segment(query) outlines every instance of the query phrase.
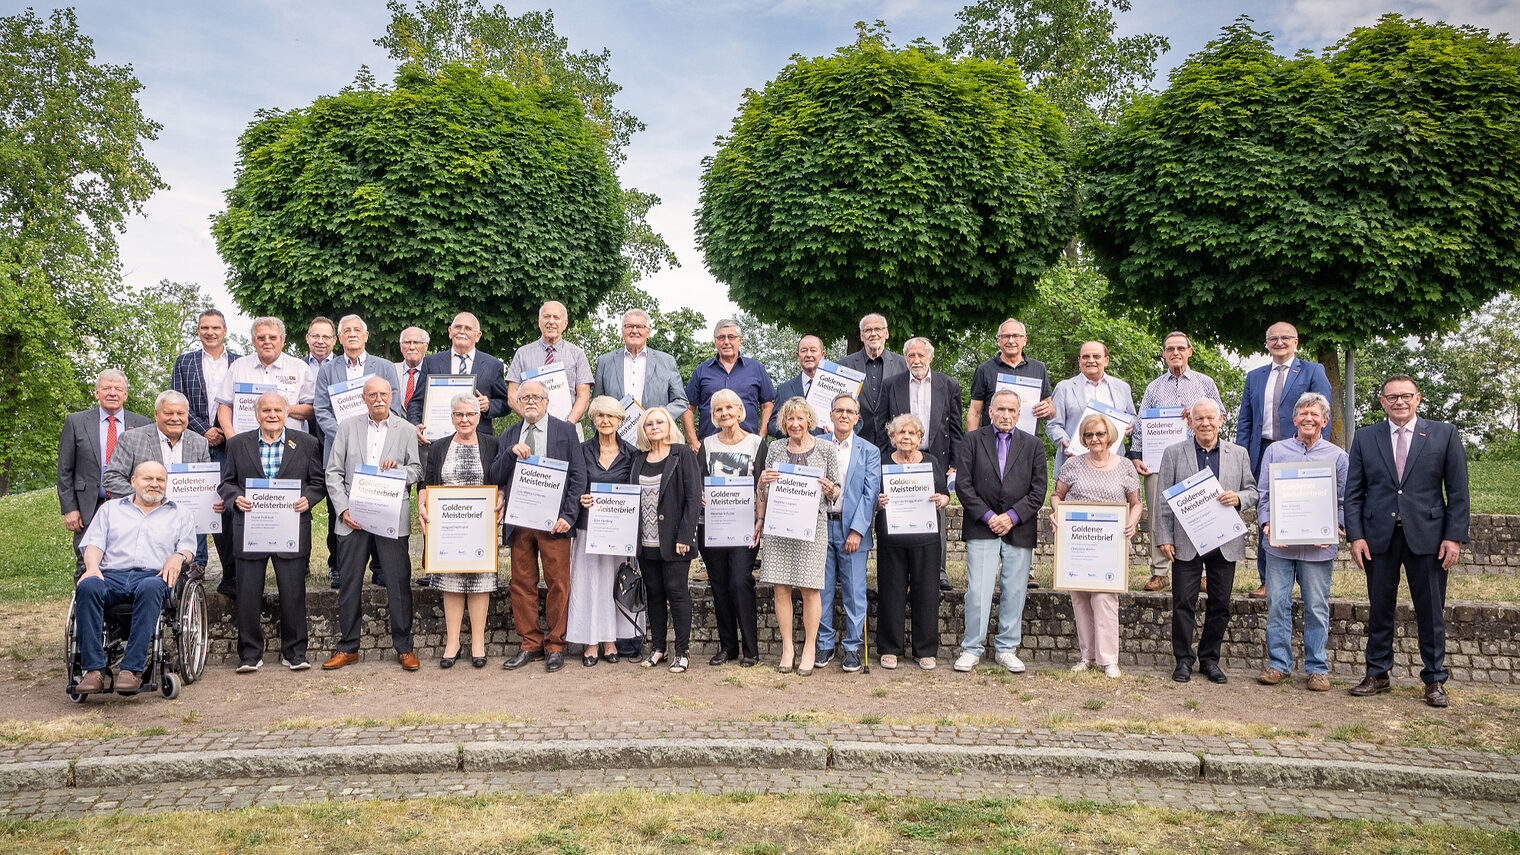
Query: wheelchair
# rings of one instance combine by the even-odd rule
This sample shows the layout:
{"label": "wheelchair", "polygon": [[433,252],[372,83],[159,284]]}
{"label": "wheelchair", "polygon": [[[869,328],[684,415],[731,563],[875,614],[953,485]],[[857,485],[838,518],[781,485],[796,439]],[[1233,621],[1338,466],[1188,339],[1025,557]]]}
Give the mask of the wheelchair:
{"label": "wheelchair", "polygon": [[[154,629],[138,695],[157,691],[166,699],[177,698],[183,686],[193,683],[203,674],[208,648],[208,628],[201,567],[196,566],[182,572],[165,598],[163,611]],[[125,650],[131,626],[133,604],[129,601],[105,608],[103,625],[107,665],[103,672],[108,685],[114,685],[114,678]],[[82,703],[90,696],[73,691],[84,675],[80,648],[77,639],[76,598],[71,598],[66,625],[67,694],[71,703]]]}

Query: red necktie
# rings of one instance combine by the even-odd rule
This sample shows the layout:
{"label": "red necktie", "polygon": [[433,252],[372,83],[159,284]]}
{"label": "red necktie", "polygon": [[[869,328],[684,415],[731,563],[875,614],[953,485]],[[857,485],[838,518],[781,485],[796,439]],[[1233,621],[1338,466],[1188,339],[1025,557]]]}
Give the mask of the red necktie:
{"label": "red necktie", "polygon": [[415,377],[418,369],[411,367],[408,371],[408,378],[404,396],[403,405],[404,407],[408,405],[415,388]]}
{"label": "red necktie", "polygon": [[117,435],[116,417],[113,415],[108,415],[108,425],[106,439],[105,460],[104,462],[108,463],[116,445]]}
{"label": "red necktie", "polygon": [[554,360],[554,345],[547,345],[546,350],[545,365],[553,364]]}

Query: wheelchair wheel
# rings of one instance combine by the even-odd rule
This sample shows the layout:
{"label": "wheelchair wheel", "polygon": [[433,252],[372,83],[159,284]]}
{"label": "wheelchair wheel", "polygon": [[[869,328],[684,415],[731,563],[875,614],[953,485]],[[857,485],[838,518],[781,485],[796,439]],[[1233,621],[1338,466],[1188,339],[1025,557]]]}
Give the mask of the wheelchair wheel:
{"label": "wheelchair wheel", "polygon": [[179,677],[170,673],[163,673],[160,687],[160,691],[163,697],[170,700],[176,699],[179,695],[182,683]]}
{"label": "wheelchair wheel", "polygon": [[65,637],[66,665],[66,691],[70,701],[77,704],[82,703],[87,699],[87,695],[75,693],[71,690],[79,683],[83,676],[81,669],[80,656],[77,640],[76,611],[76,602],[71,599],[66,622]]}
{"label": "wheelchair wheel", "polygon": [[195,682],[203,673],[207,652],[207,621],[203,587],[196,583],[187,584],[180,599],[176,623],[177,627],[176,638],[179,663],[179,672],[185,686]]}

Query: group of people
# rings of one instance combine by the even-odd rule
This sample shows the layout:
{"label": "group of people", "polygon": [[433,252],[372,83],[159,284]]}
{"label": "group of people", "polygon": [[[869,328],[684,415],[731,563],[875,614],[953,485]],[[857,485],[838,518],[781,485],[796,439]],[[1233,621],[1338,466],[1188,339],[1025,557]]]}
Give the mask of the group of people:
{"label": "group of people", "polygon": [[[1147,385],[1137,408],[1129,384],[1107,373],[1109,350],[1099,341],[1081,345],[1078,374],[1052,386],[1045,364],[1026,355],[1027,329],[1011,318],[996,329],[997,353],[976,369],[963,418],[960,384],[932,367],[935,347],[923,337],[892,353],[887,319],[875,313],[860,320],[862,348],[829,367],[859,381],[822,404],[811,393],[824,359],[823,343],[811,334],[798,341],[798,373],[776,386],[760,362],[744,356],[741,325],[724,319],[713,330],[715,353],[684,379],[672,356],[649,347],[650,317],[635,309],[622,316],[623,347],[595,359],[564,338],[566,310],[551,300],[538,312],[541,335],[506,362],[476,349],[481,325],[468,311],[452,319],[447,349],[426,356],[428,332],[411,326],[400,335],[401,362],[369,355],[367,326],[357,314],[309,324],[306,360],[285,354],[286,328],[276,317],[252,321],[253,354],[241,357],[226,348],[226,317],[212,308],[197,319],[201,348],[181,356],[150,420],[125,411],[126,377],[108,369],[96,381],[98,407],[67,417],[60,446],[58,486],[65,526],[75,534],[82,605],[136,596],[151,604],[184,565],[206,565],[206,537],[187,550],[183,524],[163,522],[162,471],[175,463],[219,462],[221,531],[211,536],[223,569],[218,591],[237,599],[239,673],[258,671],[265,646],[259,618],[266,566],[273,563],[279,596],[282,665],[308,669],[305,599],[312,507],[329,501],[331,582],[339,591],[340,642],[322,668],[338,669],[358,661],[361,589],[367,569],[386,587],[393,644],[404,669],[421,667],[413,648],[409,510],[387,532],[369,531],[348,512],[354,476],[364,467],[395,471],[422,489],[419,524],[427,526],[426,489],[433,486],[497,485],[499,522],[521,460],[558,460],[567,472],[557,518],[545,530],[504,524],[500,536],[511,552],[510,602],[520,647],[503,666],[563,669],[567,645],[581,645],[583,667],[627,657],[680,674],[691,666],[690,564],[700,554],[710,580],[719,641],[709,665],[759,663],[755,581],[771,584],[780,628],[779,670],[807,675],[838,658],[847,673],[864,664],[868,555],[876,555],[878,615],[873,637],[880,665],[893,670],[908,653],[923,670],[937,666],[947,506],[958,497],[966,550],[965,628],[953,669],[971,671],[986,653],[994,594],[1001,591],[991,645],[997,665],[1019,673],[1022,616],[1049,478],[1045,446],[1030,429],[1041,421],[1056,450],[1052,510],[1064,502],[1121,503],[1127,539],[1145,516],[1152,535],[1148,591],[1172,582],[1174,679],[1228,681],[1219,663],[1237,562],[1245,558],[1244,535],[1200,554],[1161,494],[1207,468],[1220,482],[1219,503],[1257,511],[1259,595],[1268,601],[1267,661],[1257,680],[1275,685],[1292,675],[1292,590],[1297,583],[1304,602],[1306,687],[1327,691],[1328,586],[1338,543],[1282,547],[1269,545],[1272,463],[1334,461],[1338,518],[1357,565],[1366,571],[1371,608],[1362,696],[1388,690],[1396,593],[1401,566],[1414,594],[1427,703],[1445,706],[1443,597],[1447,570],[1458,560],[1468,523],[1465,453],[1455,428],[1418,418],[1419,390],[1407,375],[1388,378],[1379,397],[1389,419],[1357,432],[1348,453],[1327,440],[1329,384],[1322,366],[1297,357],[1297,330],[1283,322],[1266,331],[1270,363],[1249,373],[1232,443],[1223,438],[1224,406],[1214,380],[1188,367],[1193,349],[1186,333],[1170,333],[1161,344],[1166,371]],[[485,667],[484,626],[496,573],[429,574],[426,583],[442,591],[448,635],[440,666],[449,669],[462,654],[464,615],[469,614],[471,665]],[[283,552],[248,552],[240,535],[251,481],[299,481],[299,526]],[[584,534],[598,484],[633,484],[640,497],[636,556],[630,561],[589,551]],[[1120,676],[1117,594],[1072,591],[1080,657],[1071,667]],[[716,547],[704,544],[704,478],[753,478],[755,523],[749,543]],[[906,533],[888,526],[882,466],[912,464],[932,473],[931,524]],[[817,471],[818,519],[800,538],[765,532],[766,508],[782,472]],[[1180,409],[1188,432],[1160,455],[1146,454],[1135,416],[1163,408]],[[452,395],[448,430],[422,423],[429,375],[470,375],[474,389]],[[613,592],[626,563],[635,566],[648,594],[647,615],[619,608]],[[237,430],[235,389],[249,382],[271,388],[253,402],[254,429]],[[87,691],[102,691],[100,640],[81,636]],[[338,419],[332,394],[361,382],[364,413]],[[145,650],[135,620],[121,671],[141,672]],[[1193,645],[1199,594],[1207,593],[1201,638]],[[497,438],[491,420],[512,413],[520,418]],[[562,368],[564,380],[554,396],[541,378]],[[1093,411],[1095,402],[1130,419],[1127,424]],[[795,638],[795,599],[800,599],[802,643]],[[845,619],[834,624],[836,594]]]}

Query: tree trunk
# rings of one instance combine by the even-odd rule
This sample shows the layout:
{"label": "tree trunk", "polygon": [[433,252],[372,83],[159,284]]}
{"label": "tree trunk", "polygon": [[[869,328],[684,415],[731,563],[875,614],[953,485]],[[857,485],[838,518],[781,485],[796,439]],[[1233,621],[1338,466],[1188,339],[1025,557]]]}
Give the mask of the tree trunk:
{"label": "tree trunk", "polygon": [[1339,352],[1333,345],[1319,344],[1316,350],[1316,360],[1324,366],[1331,386],[1332,424],[1329,438],[1335,444],[1347,449],[1350,434],[1346,432],[1345,414],[1346,408],[1345,403],[1348,399],[1341,369]]}
{"label": "tree trunk", "polygon": [[863,348],[863,344],[858,326],[852,328],[845,338],[845,350],[841,357],[859,351]]}

